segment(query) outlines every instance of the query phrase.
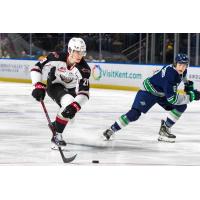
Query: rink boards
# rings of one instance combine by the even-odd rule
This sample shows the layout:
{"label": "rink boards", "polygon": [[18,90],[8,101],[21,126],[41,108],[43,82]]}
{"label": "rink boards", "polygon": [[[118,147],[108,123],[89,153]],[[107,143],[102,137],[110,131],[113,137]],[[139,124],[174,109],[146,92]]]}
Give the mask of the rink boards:
{"label": "rink boards", "polygon": [[[151,76],[158,70],[163,66],[161,65],[147,65],[129,64],[111,63],[89,62],[89,65],[91,69],[91,75],[90,79],[91,87],[96,88],[110,89],[129,90],[137,90],[141,87],[143,80],[147,77]],[[0,59],[0,81],[16,82],[27,83],[31,83],[30,76],[30,70],[32,66],[34,66],[37,61],[35,60],[27,60],[5,59]],[[200,67],[190,67],[188,70],[188,78],[195,82],[195,86],[200,89]],[[43,80],[45,81],[50,68],[43,68]],[[180,89],[183,89],[183,85],[180,85]]]}

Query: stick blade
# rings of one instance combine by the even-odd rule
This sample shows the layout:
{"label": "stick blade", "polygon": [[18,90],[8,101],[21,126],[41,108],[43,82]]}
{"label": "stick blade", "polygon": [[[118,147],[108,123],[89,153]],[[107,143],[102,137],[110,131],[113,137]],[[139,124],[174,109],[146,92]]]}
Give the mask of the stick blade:
{"label": "stick blade", "polygon": [[63,162],[65,163],[69,163],[75,160],[75,159],[77,155],[76,153],[74,156],[66,158],[66,156],[64,160],[63,158]]}
{"label": "stick blade", "polygon": [[65,163],[70,163],[71,162],[76,158],[77,154],[74,155],[70,157],[65,157],[61,148],[62,147],[58,147],[60,153],[63,161]]}

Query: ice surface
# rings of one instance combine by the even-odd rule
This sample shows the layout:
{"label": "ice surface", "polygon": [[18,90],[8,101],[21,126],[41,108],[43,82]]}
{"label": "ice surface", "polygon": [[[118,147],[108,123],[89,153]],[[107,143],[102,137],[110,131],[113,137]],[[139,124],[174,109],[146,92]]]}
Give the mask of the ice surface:
{"label": "ice surface", "polygon": [[[200,102],[194,102],[189,105],[187,110],[173,128],[171,132],[177,136],[176,143],[161,143],[157,141],[159,127],[161,119],[166,117],[167,112],[157,105],[152,108],[148,114],[144,115],[137,121],[131,124],[116,134],[112,141],[103,141],[101,137],[103,131],[107,128],[122,114],[128,111],[132,104],[136,93],[129,91],[106,90],[100,89],[91,89],[90,99],[87,103],[77,115],[75,121],[67,126],[63,135],[68,143],[66,155],[71,155],[73,152],[78,154],[77,158],[71,165],[154,165],[200,165],[200,125],[199,120],[200,112]],[[50,149],[51,145],[50,141],[51,137],[51,133],[47,126],[47,122],[40,103],[34,100],[31,95],[32,88],[31,84],[9,83],[0,82],[0,165],[64,165],[58,151],[54,151]],[[45,103],[52,121],[53,121],[59,107],[46,95]],[[91,160],[99,160],[100,164],[93,164]]]}

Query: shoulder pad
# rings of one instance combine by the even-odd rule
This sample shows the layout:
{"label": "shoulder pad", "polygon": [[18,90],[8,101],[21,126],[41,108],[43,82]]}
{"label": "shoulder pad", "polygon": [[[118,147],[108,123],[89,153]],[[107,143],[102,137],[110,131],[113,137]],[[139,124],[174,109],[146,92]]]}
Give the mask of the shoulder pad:
{"label": "shoulder pad", "polygon": [[50,53],[47,57],[48,60],[51,61],[60,60],[64,60],[65,62],[66,58],[66,53],[60,52],[50,52]]}
{"label": "shoulder pad", "polygon": [[179,79],[179,75],[176,70],[172,67],[167,67],[166,70],[166,77],[165,75],[166,80],[167,80],[172,83],[178,82],[176,81]]}
{"label": "shoulder pad", "polygon": [[90,77],[91,71],[91,70],[89,66],[85,60],[84,59],[78,64],[78,68],[83,77],[88,78]]}

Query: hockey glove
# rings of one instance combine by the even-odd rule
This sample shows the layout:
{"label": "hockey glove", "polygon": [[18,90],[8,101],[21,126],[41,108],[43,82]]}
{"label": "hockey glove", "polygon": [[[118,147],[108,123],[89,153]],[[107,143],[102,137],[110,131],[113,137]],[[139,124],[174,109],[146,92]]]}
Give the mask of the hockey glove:
{"label": "hockey glove", "polygon": [[195,90],[188,92],[189,97],[190,95],[190,102],[192,102],[194,100],[200,100],[200,92],[196,90]]}
{"label": "hockey glove", "polygon": [[32,95],[37,101],[44,100],[46,92],[45,90],[46,86],[46,85],[40,82],[38,82],[35,84],[35,88],[32,92]]}
{"label": "hockey glove", "polygon": [[78,103],[74,101],[75,102],[73,102],[66,107],[62,113],[61,113],[63,117],[67,118],[72,119],[75,115],[81,108],[81,107]]}
{"label": "hockey glove", "polygon": [[190,93],[189,92],[194,90],[194,85],[193,81],[188,81],[188,82],[183,85],[185,85],[184,90],[186,93]]}

